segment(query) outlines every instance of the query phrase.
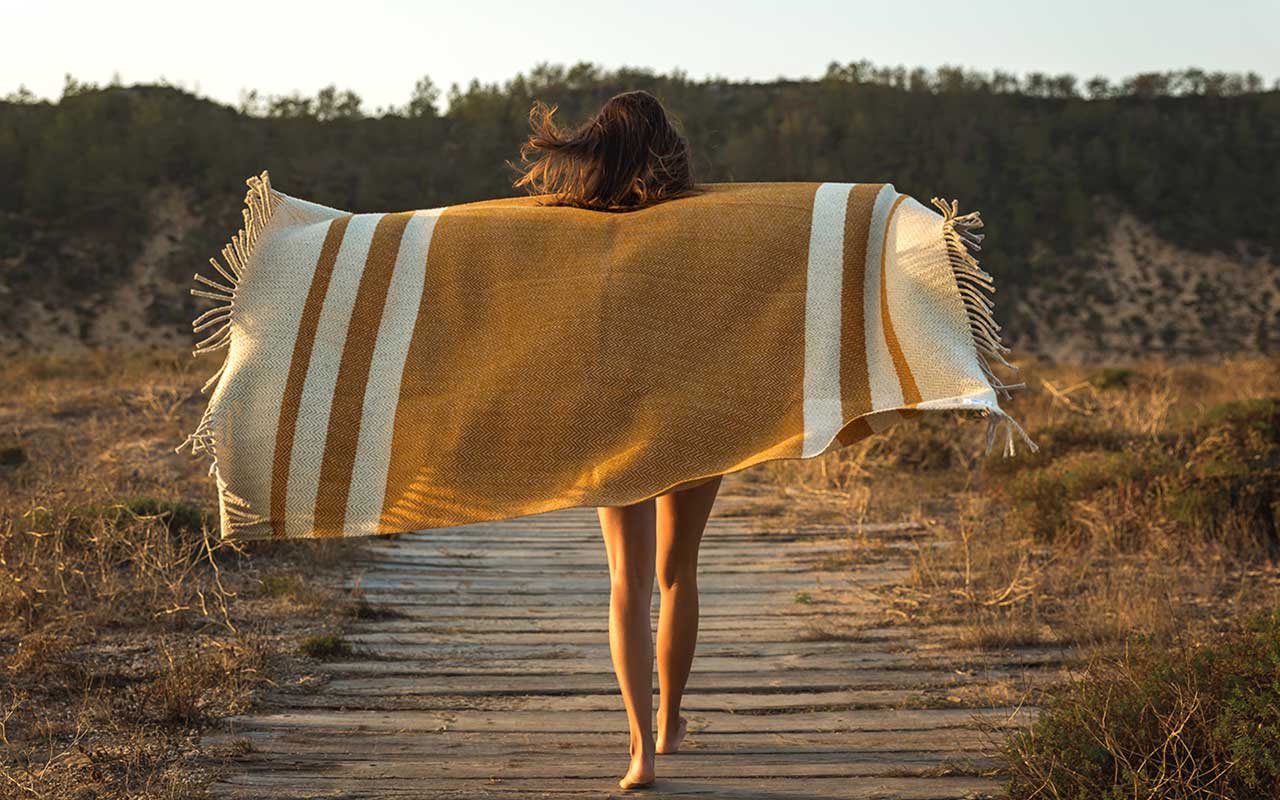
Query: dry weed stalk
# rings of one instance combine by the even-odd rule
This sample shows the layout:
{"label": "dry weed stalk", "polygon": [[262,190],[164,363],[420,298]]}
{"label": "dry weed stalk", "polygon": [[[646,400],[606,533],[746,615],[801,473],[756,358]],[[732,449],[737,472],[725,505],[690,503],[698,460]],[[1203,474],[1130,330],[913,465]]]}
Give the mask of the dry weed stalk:
{"label": "dry weed stalk", "polygon": [[252,550],[219,540],[208,530],[212,496],[201,467],[169,449],[196,420],[198,382],[185,357],[104,355],[37,358],[8,365],[19,377],[14,391],[0,398],[0,447],[20,456],[0,464],[0,698],[0,795],[61,799],[83,795],[186,799],[197,795],[203,769],[191,738],[196,727],[247,709],[261,686],[270,685],[277,670],[290,668],[296,633],[278,639],[257,633],[311,621],[327,625],[341,616],[341,603],[294,605],[261,593],[261,579],[306,570],[314,575],[346,559],[355,543],[318,543],[315,547],[263,546]]}

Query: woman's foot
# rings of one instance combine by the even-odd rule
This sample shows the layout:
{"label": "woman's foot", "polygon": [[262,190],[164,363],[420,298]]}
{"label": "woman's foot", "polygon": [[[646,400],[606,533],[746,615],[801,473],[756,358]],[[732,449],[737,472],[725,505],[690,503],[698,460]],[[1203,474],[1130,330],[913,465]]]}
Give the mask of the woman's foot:
{"label": "woman's foot", "polygon": [[676,753],[687,732],[687,721],[682,715],[674,732],[659,729],[656,744],[656,752],[662,754]]}
{"label": "woman's foot", "polygon": [[652,751],[647,752],[643,749],[636,753],[633,748],[633,753],[629,769],[625,776],[619,780],[619,786],[623,789],[631,789],[644,788],[652,785],[655,779],[655,759]]}

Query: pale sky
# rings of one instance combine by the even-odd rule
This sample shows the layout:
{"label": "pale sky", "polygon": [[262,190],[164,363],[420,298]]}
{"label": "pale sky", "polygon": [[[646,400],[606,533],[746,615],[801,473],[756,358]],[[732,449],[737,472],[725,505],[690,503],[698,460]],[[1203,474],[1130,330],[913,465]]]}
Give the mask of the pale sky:
{"label": "pale sky", "polygon": [[523,2],[412,2],[387,0],[288,2],[80,2],[0,0],[0,96],[24,84],[41,97],[58,98],[67,71],[81,80],[105,84],[117,72],[126,85],[164,78],[222,102],[236,103],[242,89],[255,88],[267,94],[312,93],[331,83],[362,95],[365,109],[406,102],[416,79],[426,73],[445,91],[452,82],[502,82],[542,61],[685,70],[693,78],[720,76],[735,80],[818,77],[830,61],[933,67],[948,63],[986,71],[1073,73],[1084,80],[1098,73],[1116,79],[1140,72],[1188,67],[1260,74],[1270,86],[1280,75],[1280,0],[1227,0],[1213,3],[1145,0],[902,2],[827,2],[816,0],[717,2],[530,0]]}

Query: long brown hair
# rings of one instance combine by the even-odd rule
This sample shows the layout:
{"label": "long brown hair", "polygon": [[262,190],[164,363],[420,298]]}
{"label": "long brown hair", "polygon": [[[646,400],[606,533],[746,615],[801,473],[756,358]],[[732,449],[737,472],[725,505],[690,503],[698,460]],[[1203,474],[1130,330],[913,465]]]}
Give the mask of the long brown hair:
{"label": "long brown hair", "polygon": [[513,183],[535,194],[551,194],[548,204],[608,211],[630,211],[696,192],[688,143],[672,122],[659,100],[646,91],[631,91],[611,97],[594,117],[571,131],[562,130],[552,119],[557,108],[537,100],[528,115],[533,132],[520,149],[521,165],[509,164],[522,174]]}

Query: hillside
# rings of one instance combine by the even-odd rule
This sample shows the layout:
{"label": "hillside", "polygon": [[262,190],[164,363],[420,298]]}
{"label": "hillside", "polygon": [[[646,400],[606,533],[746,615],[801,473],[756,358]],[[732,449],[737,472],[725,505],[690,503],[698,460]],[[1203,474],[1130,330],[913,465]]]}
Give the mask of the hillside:
{"label": "hillside", "polygon": [[423,103],[364,117],[358,104],[274,97],[266,108],[229,108],[169,86],[85,87],[72,83],[60,102],[0,101],[0,353],[126,343],[191,342],[186,326],[200,302],[186,295],[190,277],[236,228],[244,178],[267,167],[282,190],[330,205],[364,211],[428,207],[512,194],[507,158],[513,158],[528,126],[524,117],[534,97],[559,104],[566,122],[580,120],[611,94],[630,87],[653,90],[677,114],[691,141],[699,180],[886,180],[916,197],[945,196],[982,212],[989,233],[983,263],[1001,283],[997,312],[1017,347],[1060,359],[1121,360],[1145,353],[1184,355],[1267,350],[1280,346],[1280,230],[1273,213],[1280,189],[1280,91],[1172,95],[1138,87],[1086,99],[1054,83],[1008,90],[966,77],[948,83],[943,72],[919,84],[834,67],[823,80],[741,84],[638,72],[544,68],[500,86],[476,84],[451,93],[446,115]]}

